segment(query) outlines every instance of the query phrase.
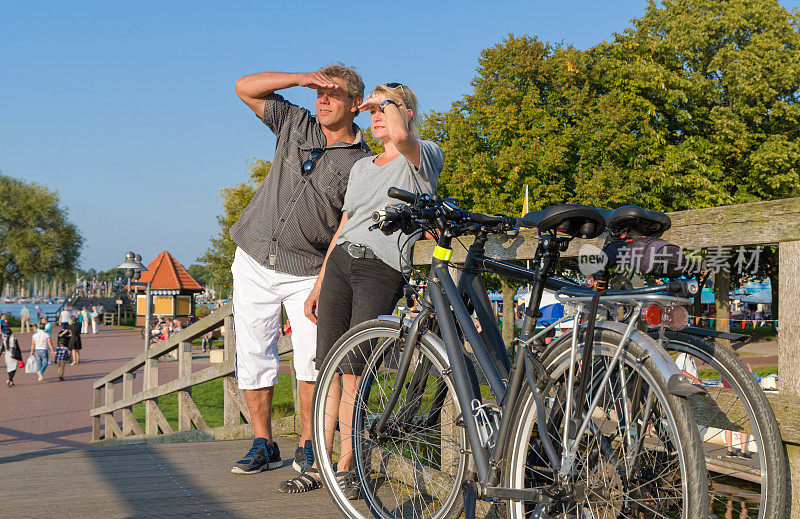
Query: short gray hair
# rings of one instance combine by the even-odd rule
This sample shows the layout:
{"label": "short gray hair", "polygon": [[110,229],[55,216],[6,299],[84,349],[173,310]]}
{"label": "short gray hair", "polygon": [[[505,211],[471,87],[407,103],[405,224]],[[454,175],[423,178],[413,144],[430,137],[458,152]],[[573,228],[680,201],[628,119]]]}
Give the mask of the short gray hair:
{"label": "short gray hair", "polygon": [[364,96],[365,86],[361,77],[358,73],[355,68],[347,66],[338,61],[325,66],[321,70],[322,73],[332,77],[340,78],[344,81],[346,88],[349,97],[354,98],[363,99]]}

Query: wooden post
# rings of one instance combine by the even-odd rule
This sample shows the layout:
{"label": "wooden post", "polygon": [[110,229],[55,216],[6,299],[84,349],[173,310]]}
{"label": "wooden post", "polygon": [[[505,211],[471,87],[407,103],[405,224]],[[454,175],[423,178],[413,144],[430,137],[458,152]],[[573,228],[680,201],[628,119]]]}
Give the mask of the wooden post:
{"label": "wooden post", "polygon": [[[101,439],[101,435],[100,431],[101,425],[101,416],[92,416],[92,441],[97,441]],[[93,390],[93,408],[97,408],[101,406],[101,391],[98,387]]]}
{"label": "wooden post", "polygon": [[[131,408],[124,408],[121,410],[122,414],[122,429],[123,437],[129,435],[129,434],[142,435],[143,432],[140,425],[133,415]],[[135,377],[135,373],[125,373],[123,377],[123,398],[129,398],[133,396],[133,381]]]}
{"label": "wooden post", "polygon": [[[108,413],[104,415],[105,421],[105,429],[104,438],[109,439],[114,438],[115,434],[114,433],[117,425],[113,416],[113,413]],[[105,385],[105,406],[111,406],[114,402],[114,386],[113,382],[107,382]]]}
{"label": "wooden post", "polygon": [[224,425],[240,425],[240,415],[243,415],[249,424],[251,420],[244,395],[244,391],[239,389],[236,379],[233,377],[227,376],[223,378],[224,402]]}
{"label": "wooden post", "polygon": [[[779,305],[778,339],[779,353],[778,357],[779,389],[781,394],[800,396],[800,287],[797,282],[800,277],[800,241],[779,243],[779,263],[778,267],[779,283],[778,291]],[[800,495],[796,489],[800,489],[800,446],[786,443],[791,479],[787,495],[791,497],[791,518],[800,519]]]}
{"label": "wooden post", "polygon": [[[145,434],[149,436],[156,436],[158,433],[158,421],[156,413],[160,413],[158,406],[158,398],[145,400]],[[143,387],[146,390],[158,387],[158,360],[155,358],[149,358],[145,361]]]}
{"label": "wooden post", "polygon": [[[716,317],[715,322],[715,328],[717,331],[730,332],[730,272],[722,271],[714,273],[714,285],[713,290],[715,298]],[[730,347],[730,341],[719,339],[716,341],[727,347]]]}
{"label": "wooden post", "polygon": [[[296,372],[295,372],[293,359],[292,358],[290,373],[291,382],[292,386],[293,397],[294,415],[294,419],[295,429],[297,429],[299,423],[299,418],[301,414],[301,406],[300,402],[299,395],[298,381],[296,377]],[[294,355],[294,352],[291,354]]]}
{"label": "wooden post", "polygon": [[227,360],[234,357],[236,349],[235,345],[234,322],[233,316],[231,315],[224,318],[224,349],[223,360]]}
{"label": "wooden post", "polygon": [[510,283],[503,278],[501,281],[502,288],[503,306],[502,335],[506,348],[510,350],[513,348],[513,343],[515,335],[515,315],[514,296],[517,290],[512,287]]}
{"label": "wooden post", "polygon": [[[191,397],[191,388],[187,388],[178,392],[178,422],[180,431],[187,431],[191,429],[192,419],[191,411],[194,407]],[[181,378],[185,377],[192,373],[192,342],[181,342],[178,347],[178,377]]]}

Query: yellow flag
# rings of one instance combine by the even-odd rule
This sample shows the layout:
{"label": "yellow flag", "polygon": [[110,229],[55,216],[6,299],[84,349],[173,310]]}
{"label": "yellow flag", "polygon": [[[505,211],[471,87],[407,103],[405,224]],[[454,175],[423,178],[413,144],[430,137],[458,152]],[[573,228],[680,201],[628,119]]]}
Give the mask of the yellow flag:
{"label": "yellow flag", "polygon": [[522,216],[524,217],[529,211],[528,198],[528,186],[526,183],[525,188],[525,196],[523,206]]}

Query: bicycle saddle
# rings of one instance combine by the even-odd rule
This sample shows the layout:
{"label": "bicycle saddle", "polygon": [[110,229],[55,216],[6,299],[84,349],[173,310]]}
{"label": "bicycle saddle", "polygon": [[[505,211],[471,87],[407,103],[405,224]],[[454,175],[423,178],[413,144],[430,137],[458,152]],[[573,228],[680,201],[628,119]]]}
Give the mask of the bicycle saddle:
{"label": "bicycle saddle", "polygon": [[605,228],[606,222],[602,214],[594,208],[582,205],[566,204],[559,204],[540,210],[530,212],[518,220],[519,225],[523,227],[536,227],[541,232],[555,231],[565,233],[574,237],[593,238],[601,234]]}
{"label": "bicycle saddle", "polygon": [[606,227],[614,232],[625,233],[635,232],[642,236],[659,236],[671,227],[671,221],[668,215],[664,213],[655,211],[649,211],[637,206],[624,206],[616,209],[603,211],[606,221]]}

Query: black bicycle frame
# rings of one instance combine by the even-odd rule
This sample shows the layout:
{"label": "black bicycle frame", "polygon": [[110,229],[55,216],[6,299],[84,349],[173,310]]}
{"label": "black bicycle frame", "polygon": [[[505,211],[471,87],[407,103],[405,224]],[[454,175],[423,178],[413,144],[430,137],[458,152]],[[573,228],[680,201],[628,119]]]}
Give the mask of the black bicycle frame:
{"label": "black bicycle frame", "polygon": [[[442,339],[449,359],[457,398],[461,405],[465,428],[478,474],[478,482],[483,485],[492,486],[499,484],[499,472],[493,469],[498,466],[511,430],[511,411],[521,391],[526,375],[525,348],[518,348],[511,364],[496,323],[492,317],[490,304],[477,267],[484,258],[482,253],[486,241],[479,236],[471,248],[458,288],[449,273],[447,261],[434,257],[426,295],[434,306]],[[480,395],[474,393],[462,348],[462,339],[458,332],[458,326],[469,343],[480,366],[487,378],[493,393],[504,410],[493,454],[489,457],[489,449],[482,445],[478,432],[478,425],[469,407],[474,399],[480,401]],[[537,251],[537,270],[528,272],[541,282],[535,284],[530,305],[538,310],[544,288],[543,281],[547,276],[553,254],[557,257],[558,250],[551,241],[542,240]],[[488,348],[473,322],[464,299],[472,302],[479,320],[489,342]],[[452,240],[444,232],[438,242],[439,249],[449,250]],[[506,379],[501,375],[501,371],[507,372]]]}

